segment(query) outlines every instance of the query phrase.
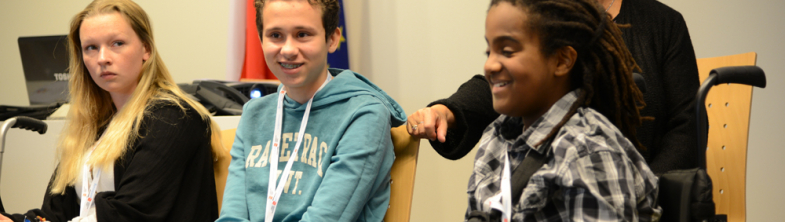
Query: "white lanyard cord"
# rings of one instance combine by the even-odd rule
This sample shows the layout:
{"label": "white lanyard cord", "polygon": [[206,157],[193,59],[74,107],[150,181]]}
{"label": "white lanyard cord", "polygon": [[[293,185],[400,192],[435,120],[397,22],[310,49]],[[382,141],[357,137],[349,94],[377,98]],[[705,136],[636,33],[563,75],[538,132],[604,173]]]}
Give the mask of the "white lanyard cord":
{"label": "white lanyard cord", "polygon": [[[511,182],[511,174],[509,152],[505,150],[505,154],[504,156],[505,160],[504,167],[502,174],[501,188],[502,200],[502,222],[510,222],[512,213]],[[550,151],[550,147],[552,143],[552,140],[548,140],[540,146],[544,153],[543,156],[547,156]],[[526,158],[536,158],[529,155],[532,152],[538,152],[531,147],[526,153],[523,161],[518,166],[523,165]],[[530,181],[526,181],[527,184]],[[560,141],[556,141],[557,143]],[[539,166],[542,167],[542,165]]]}
{"label": "white lanyard cord", "polygon": [[95,178],[90,181],[89,180],[92,176],[90,169],[92,167],[86,163],[89,161],[91,155],[95,148],[100,142],[100,139],[99,142],[94,145],[92,149],[87,155],[85,159],[85,163],[83,167],[82,180],[82,192],[80,206],[80,217],[88,216],[89,209],[93,206],[95,199],[94,199],[97,192],[97,187],[100,180],[102,170],[98,167],[93,168],[96,172]]}
{"label": "white lanyard cord", "polygon": [[295,146],[284,169],[281,174],[280,179],[276,187],[277,170],[278,166],[279,150],[281,137],[283,113],[283,101],[286,91],[282,90],[279,95],[277,103],[275,126],[273,138],[273,145],[270,156],[270,169],[268,187],[268,195],[266,208],[265,222],[271,222],[279,199],[283,190],[286,179],[287,179],[296,156],[302,142],[309,117],[313,98],[332,78],[328,71],[327,77],[321,86],[308,101],[300,126],[298,138]]}
{"label": "white lanyard cord", "polygon": [[503,204],[502,222],[508,222],[511,217],[511,188],[510,161],[508,152],[505,151],[505,160],[502,178],[501,190],[502,194],[502,206]]}

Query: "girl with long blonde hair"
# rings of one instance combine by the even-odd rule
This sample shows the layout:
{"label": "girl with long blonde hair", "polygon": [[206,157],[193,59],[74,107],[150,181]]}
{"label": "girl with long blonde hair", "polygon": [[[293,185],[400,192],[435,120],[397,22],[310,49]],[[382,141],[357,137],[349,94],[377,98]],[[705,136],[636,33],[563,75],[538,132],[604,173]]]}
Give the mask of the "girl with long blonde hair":
{"label": "girl with long blonde hair", "polygon": [[68,36],[70,57],[70,108],[66,124],[57,148],[58,166],[49,185],[41,210],[33,210],[24,215],[8,215],[15,221],[23,221],[25,216],[45,218],[50,221],[213,221],[218,217],[213,166],[213,160],[223,155],[217,124],[210,120],[209,112],[197,102],[189,98],[177,87],[156,49],[148,17],[141,7],[129,0],[95,0],[73,18]]}

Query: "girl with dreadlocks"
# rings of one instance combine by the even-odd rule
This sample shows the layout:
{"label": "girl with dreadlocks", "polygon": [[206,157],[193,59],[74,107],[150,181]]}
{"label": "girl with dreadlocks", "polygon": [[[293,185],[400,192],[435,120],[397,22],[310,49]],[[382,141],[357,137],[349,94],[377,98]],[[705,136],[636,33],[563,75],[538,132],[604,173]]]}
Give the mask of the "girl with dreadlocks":
{"label": "girl with dreadlocks", "polygon": [[[624,24],[629,27],[621,27],[622,38],[641,70],[639,73],[646,79],[646,91],[643,96],[647,106],[640,111],[642,116],[652,117],[653,121],[645,121],[637,130],[637,138],[646,149],[642,154],[653,171],[658,174],[678,169],[688,169],[698,167],[699,152],[694,147],[697,142],[697,117],[695,117],[695,97],[699,84],[696,57],[685,20],[679,12],[657,0],[597,0],[617,24]],[[431,102],[428,106],[413,113],[407,118],[407,125],[412,136],[430,139],[430,143],[436,152],[445,158],[455,160],[462,158],[472,150],[480,139],[484,128],[500,115],[493,110],[491,92],[487,82],[482,75],[475,75],[463,84],[449,97]]]}
{"label": "girl with dreadlocks", "polygon": [[[594,0],[493,0],[487,16],[485,37],[488,44],[488,58],[484,66],[485,76],[491,87],[494,110],[501,114],[484,132],[475,161],[474,170],[468,185],[469,202],[467,221],[490,216],[491,220],[511,221],[652,221],[659,217],[661,210],[656,205],[657,179],[635,147],[642,147],[636,138],[635,128],[641,124],[640,108],[643,104],[642,94],[634,84],[631,73],[637,66],[621,39],[619,29]],[[510,186],[514,170],[523,170],[528,167],[535,169],[529,180],[522,181],[524,188],[514,189]],[[543,159],[544,164],[532,166],[524,164],[534,159]]]}

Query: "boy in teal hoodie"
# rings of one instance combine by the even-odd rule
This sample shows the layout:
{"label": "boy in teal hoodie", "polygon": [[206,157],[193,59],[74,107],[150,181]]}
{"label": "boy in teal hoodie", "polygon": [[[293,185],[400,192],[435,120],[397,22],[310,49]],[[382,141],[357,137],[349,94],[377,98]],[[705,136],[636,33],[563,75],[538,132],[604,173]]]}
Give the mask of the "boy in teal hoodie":
{"label": "boy in teal hoodie", "polygon": [[406,117],[401,107],[384,92],[361,75],[348,70],[327,68],[327,53],[335,51],[340,42],[341,30],[337,28],[339,6],[336,0],[256,0],[257,24],[267,65],[282,84],[276,93],[250,101],[245,105],[231,152],[232,157],[219,221],[382,221],[388,207],[390,191],[389,181],[394,155],[390,129],[403,123]]}

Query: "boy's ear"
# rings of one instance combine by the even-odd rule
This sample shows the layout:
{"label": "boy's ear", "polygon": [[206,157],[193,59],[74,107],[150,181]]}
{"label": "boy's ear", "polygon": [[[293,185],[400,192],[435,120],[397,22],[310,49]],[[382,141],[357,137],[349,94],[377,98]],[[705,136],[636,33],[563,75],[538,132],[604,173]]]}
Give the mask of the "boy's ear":
{"label": "boy's ear", "polygon": [[340,40],[342,36],[341,30],[340,28],[336,28],[333,32],[328,38],[327,40],[328,48],[328,52],[331,53],[335,52],[340,44],[341,43]]}
{"label": "boy's ear", "polygon": [[566,46],[559,49],[558,50],[555,56],[557,56],[557,65],[555,74],[558,76],[563,76],[568,75],[570,71],[573,67],[577,59],[577,52],[572,46]]}

